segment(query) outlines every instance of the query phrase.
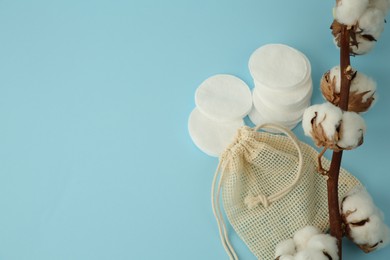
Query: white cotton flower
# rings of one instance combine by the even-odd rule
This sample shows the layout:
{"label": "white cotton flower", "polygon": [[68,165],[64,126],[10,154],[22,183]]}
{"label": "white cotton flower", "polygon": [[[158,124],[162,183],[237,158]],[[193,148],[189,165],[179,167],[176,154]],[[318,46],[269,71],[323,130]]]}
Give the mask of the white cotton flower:
{"label": "white cotton flower", "polygon": [[356,34],[356,39],[357,45],[354,45],[350,47],[350,52],[353,54],[358,55],[362,55],[367,53],[373,49],[375,45],[376,42],[365,38],[360,34]]}
{"label": "white cotton flower", "polygon": [[349,223],[355,223],[367,219],[377,211],[376,207],[370,195],[364,187],[358,187],[353,189],[346,195],[342,201],[342,213],[348,224]]}
{"label": "white cotton flower", "polygon": [[358,72],[357,71],[356,75],[352,81],[351,80],[350,92],[354,92],[358,94],[366,92],[368,92],[362,96],[362,100],[361,100],[363,103],[367,101],[370,97],[375,96],[376,88],[376,82],[371,78],[362,73]]}
{"label": "white cotton flower", "polygon": [[331,149],[339,150],[339,147],[335,145],[339,139],[338,134],[339,136],[338,130],[342,117],[342,110],[339,108],[328,102],[318,105],[314,105],[306,109],[304,112],[302,124],[305,134],[313,139],[317,147],[327,147]]}
{"label": "white cotton flower", "polygon": [[342,118],[339,135],[340,139],[337,143],[337,146],[343,149],[352,149],[357,147],[361,145],[363,141],[363,136],[366,131],[366,127],[364,119],[358,114],[354,112],[349,112],[347,111],[343,113]]}
{"label": "white cotton flower", "polygon": [[296,254],[294,259],[297,260],[329,260],[329,259],[323,252],[319,250],[310,249],[306,249],[301,251]]}
{"label": "white cotton flower", "polygon": [[320,105],[319,104],[315,104],[305,109],[302,120],[302,125],[305,135],[313,138],[312,133],[312,119],[315,117]]}
{"label": "white cotton flower", "polygon": [[315,235],[308,241],[307,246],[308,249],[313,249],[321,251],[327,253],[332,259],[333,260],[337,260],[339,259],[338,254],[337,239],[334,237],[328,234],[317,234],[319,235]]}
{"label": "white cotton flower", "polygon": [[299,230],[294,234],[293,239],[295,243],[297,251],[301,251],[301,250],[305,249],[308,242],[313,236],[321,233],[321,232],[317,227],[311,226],[307,226]]}
{"label": "white cotton flower", "polygon": [[339,22],[346,25],[354,25],[366,9],[368,7],[369,1],[370,0],[340,0],[337,4],[334,11],[335,19]]}
{"label": "white cotton flower", "polygon": [[390,8],[390,0],[370,0],[369,3],[369,7],[371,8],[375,8],[379,9],[386,15]]}
{"label": "white cotton flower", "polygon": [[295,259],[294,256],[290,255],[283,255],[279,257],[279,260],[294,260]]}
{"label": "white cotton flower", "polygon": [[326,135],[327,139],[332,139],[335,134],[342,118],[342,110],[339,108],[328,102],[324,102],[326,103],[321,104],[318,111],[318,114],[316,122],[321,124]]}
{"label": "white cotton flower", "polygon": [[276,245],[275,252],[275,257],[276,257],[284,255],[294,255],[296,252],[296,248],[295,243],[293,239],[288,239],[280,242]]}
{"label": "white cotton flower", "polygon": [[382,248],[388,244],[389,240],[389,229],[385,223],[384,223],[379,215],[372,215],[365,224],[361,226],[359,225],[349,225],[349,235],[352,239],[354,243],[355,243],[362,249],[366,252],[370,252],[376,249]]}
{"label": "white cotton flower", "polygon": [[[356,112],[359,113],[368,111],[375,103],[377,98],[376,91],[376,82],[369,77],[362,73],[352,70],[348,73],[351,78],[351,82],[350,86],[349,95],[348,111]],[[336,66],[327,72],[322,76],[320,86],[323,97],[328,101],[337,106],[339,105],[340,101],[340,93],[341,83],[340,66]]]}
{"label": "white cotton flower", "polygon": [[374,8],[368,8],[359,19],[358,21],[358,25],[361,30],[362,30],[361,35],[370,35],[376,39],[377,41],[384,30],[385,20],[385,15],[380,9]]}

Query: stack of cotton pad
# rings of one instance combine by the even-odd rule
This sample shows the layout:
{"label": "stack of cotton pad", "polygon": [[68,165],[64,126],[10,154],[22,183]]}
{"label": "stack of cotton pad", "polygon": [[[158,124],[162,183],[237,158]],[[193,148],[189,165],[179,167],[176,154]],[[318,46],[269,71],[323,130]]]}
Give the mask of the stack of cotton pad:
{"label": "stack of cotton pad", "polygon": [[197,147],[208,155],[218,157],[233,140],[236,134],[237,129],[244,125],[243,118],[248,114],[252,107],[252,99],[249,87],[240,79],[232,75],[218,74],[207,79],[200,85],[196,91],[195,98],[196,108],[191,112],[188,123],[188,128],[190,136]]}
{"label": "stack of cotton pad", "polygon": [[254,81],[255,87],[252,92],[254,105],[249,115],[249,117],[253,123],[257,125],[265,123],[275,123],[283,125],[288,128],[292,129],[301,121],[304,110],[309,106],[313,89],[311,75],[311,67],[307,58],[304,54],[293,48],[282,44],[268,44],[257,49],[251,56],[249,62],[249,69]]}

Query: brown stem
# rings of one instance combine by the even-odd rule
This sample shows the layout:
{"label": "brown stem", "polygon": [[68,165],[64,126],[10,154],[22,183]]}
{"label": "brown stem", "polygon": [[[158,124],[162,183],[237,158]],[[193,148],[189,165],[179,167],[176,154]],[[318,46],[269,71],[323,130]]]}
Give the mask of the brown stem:
{"label": "brown stem", "polygon": [[[330,233],[337,239],[339,259],[342,260],[342,240],[343,234],[342,225],[342,221],[339,208],[338,187],[339,173],[341,165],[342,155],[342,151],[337,152],[333,152],[330,168],[328,174],[329,178],[327,182],[328,200],[328,204],[330,227]],[[348,105],[350,82],[348,78],[348,74],[350,71],[350,39],[348,27],[342,24],[340,43],[340,66],[341,78],[340,101],[339,106],[341,109],[346,111],[348,109]]]}

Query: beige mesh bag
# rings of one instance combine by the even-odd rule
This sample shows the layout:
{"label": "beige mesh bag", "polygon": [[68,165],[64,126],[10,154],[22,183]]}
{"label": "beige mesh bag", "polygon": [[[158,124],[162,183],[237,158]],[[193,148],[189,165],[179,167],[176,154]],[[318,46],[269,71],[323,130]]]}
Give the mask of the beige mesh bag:
{"label": "beige mesh bag", "polygon": [[[212,203],[214,214],[217,220],[222,243],[231,259],[238,259],[233,247],[229,241],[227,230],[220,204],[220,194],[222,190],[222,199],[227,218],[236,232],[258,259],[274,259],[274,250],[277,243],[292,236],[298,230],[307,225],[313,225],[325,232],[329,227],[328,216],[326,178],[316,172],[318,152],[310,146],[299,141],[291,131],[277,125],[267,124],[254,128],[245,127],[240,128],[234,141],[224,152],[221,156],[219,165],[214,178],[212,192]],[[361,184],[358,180],[345,170],[341,168],[339,183],[339,197],[343,197],[351,188]],[[261,128],[269,128],[280,131],[286,135],[257,132]],[[328,168],[331,162],[324,158],[323,165]]]}

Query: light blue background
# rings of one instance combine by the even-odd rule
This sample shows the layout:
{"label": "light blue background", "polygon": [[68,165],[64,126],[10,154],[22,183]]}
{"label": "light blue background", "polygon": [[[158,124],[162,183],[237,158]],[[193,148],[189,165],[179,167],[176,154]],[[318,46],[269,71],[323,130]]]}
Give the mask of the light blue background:
{"label": "light blue background", "polygon": [[[218,160],[204,154],[194,146],[187,132],[187,118],[194,106],[194,93],[199,84],[208,77],[218,73],[230,73],[241,78],[253,87],[247,64],[250,54],[265,43],[284,43],[301,50],[311,61],[315,86],[313,104],[322,102],[318,89],[321,74],[338,63],[338,51],[333,44],[329,29],[334,1],[228,0],[203,1],[189,0],[98,1],[76,0],[49,1],[41,0],[32,1],[0,0],[0,259],[10,260],[117,259],[228,259],[220,242],[210,203],[211,182]],[[390,222],[389,121],[390,67],[390,29],[388,24],[381,39],[369,55],[351,59],[354,67],[371,76],[378,82],[379,103],[365,115],[368,128],[364,146],[344,154],[343,166],[355,174],[366,186]],[[351,243],[345,242],[344,259],[389,259],[390,248],[366,256]],[[234,233],[230,232],[233,243],[242,259],[255,259]],[[299,126],[294,130],[302,140],[314,144],[302,134]]]}

